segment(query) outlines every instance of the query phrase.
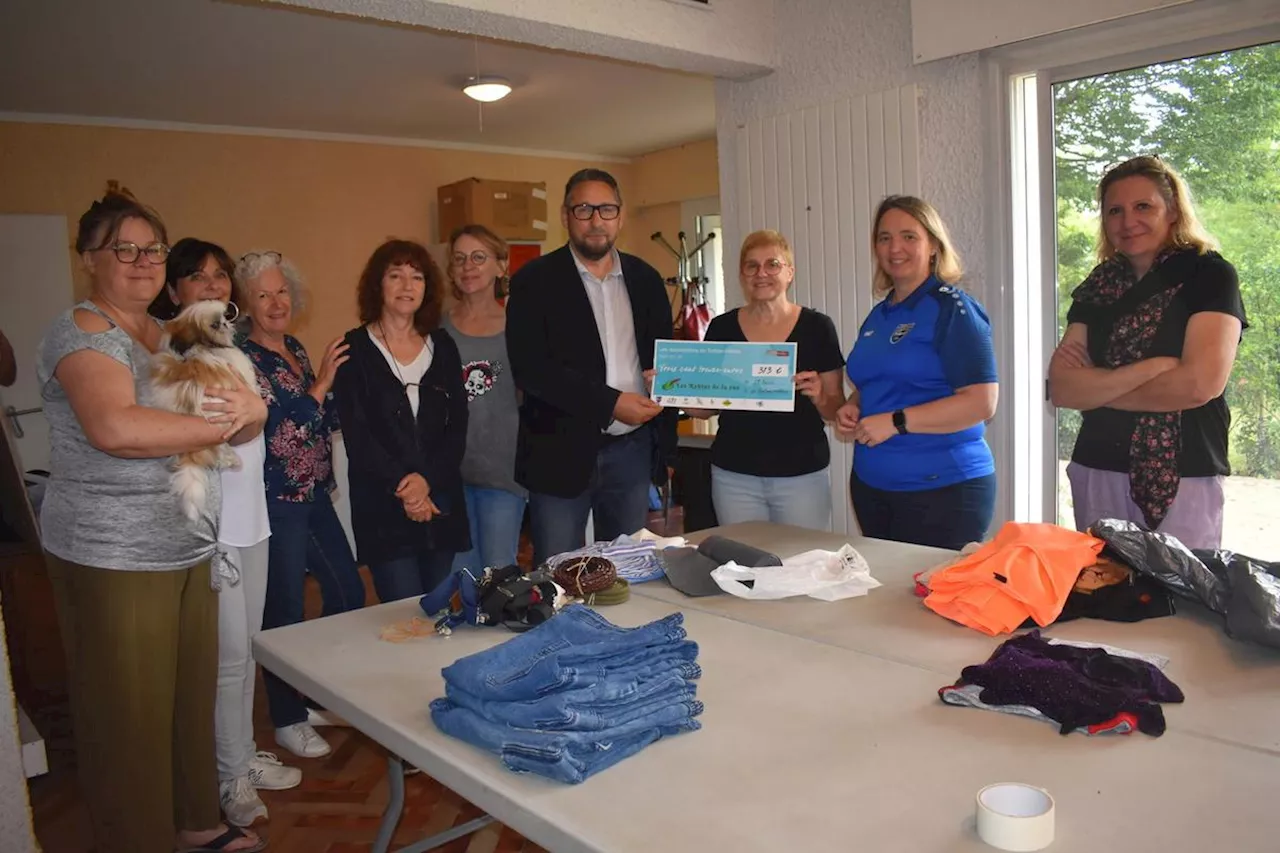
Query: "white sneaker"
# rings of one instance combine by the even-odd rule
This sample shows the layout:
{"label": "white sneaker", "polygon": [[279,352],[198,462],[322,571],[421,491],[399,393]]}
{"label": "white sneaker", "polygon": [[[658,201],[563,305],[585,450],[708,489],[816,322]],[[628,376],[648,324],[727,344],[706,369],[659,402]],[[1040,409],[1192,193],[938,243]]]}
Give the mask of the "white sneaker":
{"label": "white sneaker", "polygon": [[330,755],[331,747],[314,729],[310,724],[304,722],[281,728],[275,729],[275,741],[282,747],[302,758],[318,758]]}
{"label": "white sneaker", "polygon": [[307,723],[314,727],[322,726],[343,727],[350,727],[351,724],[343,718],[332,711],[309,708]]}
{"label": "white sneaker", "polygon": [[257,818],[268,818],[267,808],[258,795],[250,780],[250,776],[246,775],[220,783],[220,800],[227,822],[238,827],[250,827]]}
{"label": "white sneaker", "polygon": [[258,751],[254,757],[250,759],[248,777],[254,788],[264,790],[286,790],[299,786],[303,774],[300,769],[283,765],[276,755],[270,752]]}

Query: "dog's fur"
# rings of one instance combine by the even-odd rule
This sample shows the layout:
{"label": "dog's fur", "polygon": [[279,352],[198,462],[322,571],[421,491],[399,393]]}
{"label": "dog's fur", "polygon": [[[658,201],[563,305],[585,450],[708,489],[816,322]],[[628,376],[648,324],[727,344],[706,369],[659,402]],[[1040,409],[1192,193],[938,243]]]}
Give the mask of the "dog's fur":
{"label": "dog's fur", "polygon": [[[160,348],[153,358],[150,377],[155,407],[183,414],[205,416],[206,389],[214,387],[235,387],[237,378],[256,389],[254,369],[247,356],[234,345],[234,328],[226,318],[227,303],[213,301],[200,301],[188,307],[166,325]],[[183,514],[192,521],[197,520],[206,507],[211,472],[224,468],[239,469],[239,457],[226,443],[176,455],[171,460],[170,489],[180,502]]]}

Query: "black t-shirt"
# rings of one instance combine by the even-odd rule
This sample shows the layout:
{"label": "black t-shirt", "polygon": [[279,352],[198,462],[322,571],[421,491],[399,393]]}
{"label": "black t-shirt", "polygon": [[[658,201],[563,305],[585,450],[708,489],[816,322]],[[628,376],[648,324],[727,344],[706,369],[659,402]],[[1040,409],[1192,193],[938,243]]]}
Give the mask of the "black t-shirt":
{"label": "black t-shirt", "polygon": [[[719,414],[719,426],[712,450],[712,464],[729,471],[761,477],[782,477],[799,476],[821,470],[829,465],[830,453],[822,416],[808,397],[796,391],[794,412],[752,412],[724,411]],[[831,318],[817,311],[802,307],[794,328],[786,340],[797,344],[796,352],[797,372],[813,370],[822,373],[843,368],[844,360],[837,332]],[[705,336],[708,341],[743,342],[747,340],[739,323],[738,308],[712,319]]]}
{"label": "black t-shirt", "polygon": [[[1201,312],[1224,313],[1240,319],[1244,328],[1248,326],[1235,268],[1216,253],[1211,252],[1194,259],[1191,269],[1164,313],[1148,357],[1181,357],[1187,326],[1192,315]],[[1203,477],[1229,474],[1228,441],[1230,414],[1224,397],[1220,395],[1203,406],[1182,412],[1179,472],[1182,477]],[[1072,457],[1073,462],[1093,469],[1128,472],[1130,468],[1129,447],[1136,413],[1103,407],[1082,413],[1083,422]],[[1105,347],[1105,307],[1073,301],[1067,317],[1068,323],[1084,323],[1088,329],[1088,343],[1091,356],[1097,364]]]}

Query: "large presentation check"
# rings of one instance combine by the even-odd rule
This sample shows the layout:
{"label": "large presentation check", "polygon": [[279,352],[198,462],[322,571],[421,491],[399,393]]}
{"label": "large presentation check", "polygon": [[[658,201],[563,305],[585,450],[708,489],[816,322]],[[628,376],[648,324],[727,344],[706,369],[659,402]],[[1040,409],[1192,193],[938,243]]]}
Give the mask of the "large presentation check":
{"label": "large presentation check", "polygon": [[794,411],[796,343],[755,343],[658,340],[655,344],[655,375],[652,391],[653,400],[665,407],[704,408],[711,409],[788,412]]}

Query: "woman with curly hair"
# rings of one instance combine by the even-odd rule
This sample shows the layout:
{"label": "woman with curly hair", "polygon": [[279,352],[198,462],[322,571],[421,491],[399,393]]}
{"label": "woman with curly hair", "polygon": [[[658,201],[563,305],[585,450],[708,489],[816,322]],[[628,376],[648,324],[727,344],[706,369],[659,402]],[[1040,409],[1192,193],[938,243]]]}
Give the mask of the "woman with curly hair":
{"label": "woman with curly hair", "polygon": [[471,547],[461,469],[468,424],[468,408],[458,347],[440,324],[444,283],[441,273],[422,244],[403,240],[389,240],[372,253],[356,288],[361,324],[343,338],[351,358],[337,372],[335,392],[347,449],[352,523],[360,562],[368,564],[379,599],[384,603],[430,592],[448,576],[455,554]]}

